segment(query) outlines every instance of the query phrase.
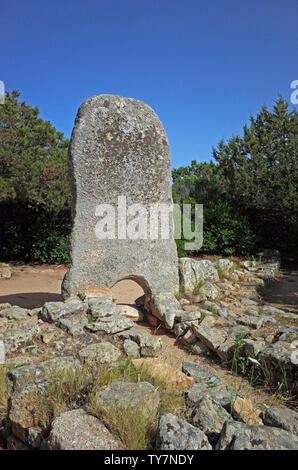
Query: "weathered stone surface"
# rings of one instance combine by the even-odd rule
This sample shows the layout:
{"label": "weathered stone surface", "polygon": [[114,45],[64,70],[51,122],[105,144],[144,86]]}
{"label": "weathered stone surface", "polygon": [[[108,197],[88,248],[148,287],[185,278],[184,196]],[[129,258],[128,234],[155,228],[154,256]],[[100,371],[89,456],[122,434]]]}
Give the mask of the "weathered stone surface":
{"label": "weathered stone surface", "polygon": [[220,405],[214,402],[209,396],[204,396],[199,399],[194,408],[192,415],[192,420],[193,424],[207,435],[210,443],[214,446],[218,440],[220,434],[225,421],[231,419],[229,413]]}
{"label": "weathered stone surface", "polygon": [[264,306],[263,307],[263,313],[271,314],[275,315],[273,314],[282,314],[286,313],[282,310],[272,306],[266,305]]}
{"label": "weathered stone surface", "polygon": [[195,344],[199,341],[196,336],[191,329],[188,329],[183,335],[179,337],[179,341],[183,344],[187,346],[191,346]]}
{"label": "weathered stone surface", "polygon": [[86,325],[85,328],[92,332],[104,332],[108,334],[112,334],[120,332],[131,328],[134,324],[132,320],[128,318],[115,314],[115,315],[104,317],[97,321]]}
{"label": "weathered stone surface", "polygon": [[143,313],[140,308],[137,308],[129,305],[125,305],[119,304],[120,311],[119,313],[124,316],[131,319],[136,322],[140,322],[143,321],[144,317]]}
{"label": "weathered stone surface", "polygon": [[287,328],[281,328],[277,335],[276,335],[275,339],[281,341],[285,341],[290,343],[298,339],[298,328],[296,327],[289,327]]}
{"label": "weathered stone surface", "polygon": [[163,413],[159,420],[156,446],[158,450],[211,450],[212,448],[208,441],[207,436],[202,431],[174,415],[169,413]]}
{"label": "weathered stone surface", "polygon": [[88,323],[88,318],[86,317],[75,317],[73,318],[63,318],[58,321],[58,326],[72,336],[79,336],[85,333],[84,328]]}
{"label": "weathered stone surface", "polygon": [[196,260],[189,258],[179,258],[179,268],[180,286],[183,292],[190,293],[194,291],[199,287],[202,282],[207,281],[212,281],[210,282],[218,281],[219,279],[217,271],[212,262],[208,260]]}
{"label": "weathered stone surface", "polygon": [[151,313],[164,323],[164,326],[169,329],[173,328],[176,316],[181,315],[181,307],[178,301],[175,297],[170,294],[166,292],[162,292],[149,296],[147,296],[144,307],[147,312]]}
{"label": "weathered stone surface", "polygon": [[116,362],[121,356],[121,352],[115,346],[108,342],[100,342],[98,343],[91,344],[84,348],[79,351],[79,357],[81,361],[86,362],[93,364],[97,364],[110,363]]}
{"label": "weathered stone surface", "polygon": [[8,266],[3,266],[1,270],[2,278],[5,279],[10,279],[12,275],[12,271],[10,267],[10,266],[6,265]]}
{"label": "weathered stone surface", "polygon": [[206,383],[208,386],[213,387],[222,384],[222,379],[216,375],[212,373],[198,365],[194,363],[187,362],[183,362],[182,365],[182,371],[186,374],[194,378],[195,383]]}
{"label": "weathered stone surface", "polygon": [[136,342],[139,345],[140,349],[141,356],[148,357],[156,357],[160,352],[162,348],[162,343],[160,338],[149,335],[146,331],[134,328],[132,328],[125,331],[119,333],[115,336],[121,340],[129,339]]}
{"label": "weathered stone surface", "polygon": [[213,327],[213,328],[208,327],[201,324],[198,327],[194,326],[192,326],[193,331],[200,341],[213,351],[216,352],[219,347],[220,346],[225,342],[227,335],[224,330]]}
{"label": "weathered stone surface", "polygon": [[133,364],[138,370],[143,371],[149,373],[152,377],[156,377],[166,383],[172,388],[186,390],[190,388],[194,384],[194,379],[190,377],[161,360],[156,358],[152,359],[137,359],[133,360]]}
{"label": "weathered stone surface", "polygon": [[7,309],[11,307],[11,304],[9,303],[0,303],[0,311],[3,310]]}
{"label": "weathered stone surface", "polygon": [[229,361],[233,358],[234,352],[236,348],[236,343],[234,338],[232,337],[228,337],[225,341],[225,342],[220,345],[217,350],[217,353],[220,358],[224,361]]}
{"label": "weathered stone surface", "polygon": [[245,297],[241,299],[241,303],[245,305],[262,305],[262,302],[258,301],[260,300],[255,299],[245,298]]}
{"label": "weathered stone surface", "polygon": [[[133,279],[143,287],[145,293],[155,295],[162,292],[166,292],[173,297],[178,284],[178,262],[176,246],[173,234],[172,213],[169,218],[171,230],[170,239],[150,239],[150,223],[148,223],[145,236],[130,238],[126,232],[126,209],[118,209],[119,197],[126,197],[126,207],[139,203],[149,211],[153,204],[172,204],[170,153],[166,134],[159,119],[150,107],[140,101],[113,95],[97,95],[87,100],[79,108],[69,150],[69,163],[71,182],[73,213],[73,229],[71,239],[71,268],[64,278],[62,289],[64,297],[77,294],[79,290],[100,287],[110,288],[121,279]],[[95,231],[99,221],[96,210],[100,204],[111,204],[115,209],[114,239],[95,236]]]}
{"label": "weathered stone surface", "polygon": [[28,310],[20,307],[18,306],[12,306],[6,309],[1,309],[0,312],[0,317],[4,317],[10,320],[22,320],[28,318]]}
{"label": "weathered stone surface", "polygon": [[113,302],[111,298],[107,297],[102,297],[98,299],[92,299],[92,302],[88,302],[89,307],[89,311],[92,316],[93,319],[99,319],[99,320],[104,317],[115,315],[119,315],[121,312],[121,308]]}
{"label": "weathered stone surface", "polygon": [[216,261],[216,266],[223,270],[228,270],[232,268],[234,264],[233,262],[228,259],[220,259]]}
{"label": "weathered stone surface", "polygon": [[140,348],[136,342],[128,339],[126,340],[124,340],[123,347],[124,351],[128,357],[139,358],[140,356]]}
{"label": "weathered stone surface", "polygon": [[58,374],[64,370],[69,369],[75,371],[80,369],[80,364],[78,360],[71,356],[66,356],[64,357],[59,357],[42,362],[38,364],[32,364],[15,368],[10,370],[7,374],[8,382],[11,388],[15,390],[29,382],[35,382],[45,377],[53,377]]}
{"label": "weathered stone surface", "polygon": [[48,441],[48,448],[51,450],[117,450],[121,449],[121,444],[109,431],[100,420],[88,414],[82,409],[78,409],[63,413],[54,420]]}
{"label": "weathered stone surface", "polygon": [[38,334],[39,330],[37,325],[33,325],[29,327],[22,330],[16,330],[10,331],[4,334],[3,340],[5,347],[6,352],[12,352],[16,351],[20,348],[31,343]]}
{"label": "weathered stone surface", "polygon": [[247,326],[254,329],[260,329],[263,323],[263,319],[261,317],[257,317],[246,315],[241,315],[243,316],[239,317],[238,322],[242,325]]}
{"label": "weathered stone surface", "polygon": [[269,345],[259,353],[258,359],[261,364],[261,370],[268,380],[269,379],[272,384],[277,384],[284,385],[286,389],[289,389],[297,394],[298,372],[297,365],[292,362],[291,358],[294,350],[292,349],[291,344],[281,341],[277,342]]}
{"label": "weathered stone surface", "polygon": [[244,351],[246,355],[251,357],[253,358],[257,358],[259,353],[263,350],[266,346],[265,342],[261,339],[246,339],[243,341],[244,347]]}
{"label": "weathered stone surface", "polygon": [[113,293],[111,289],[107,288],[98,287],[94,287],[90,289],[79,289],[78,294],[84,297],[85,297],[86,301],[89,303],[91,299],[98,299],[102,297],[109,297],[113,300],[116,300]]}
{"label": "weathered stone surface", "polygon": [[202,343],[198,340],[197,341],[191,344],[190,345],[190,351],[192,355],[206,355],[208,351],[208,348]]}
{"label": "weathered stone surface", "polygon": [[[30,433],[30,428],[34,428],[39,424],[40,416],[40,410],[38,410],[37,404],[39,399],[39,395],[45,392],[47,382],[45,380],[41,380],[34,384],[29,384],[20,388],[12,394],[9,403],[9,421],[13,435],[24,443],[28,443],[28,437]],[[32,432],[31,433],[31,437],[33,437]]]}
{"label": "weathered stone surface", "polygon": [[139,406],[143,409],[145,413],[154,413],[158,407],[159,401],[159,394],[151,384],[146,382],[133,383],[116,381],[109,384],[104,390],[99,392],[96,398],[103,408],[113,408],[121,410],[129,408],[134,408]]}
{"label": "weathered stone surface", "polygon": [[235,325],[237,326],[233,326],[231,330],[231,336],[235,338],[235,339],[240,337],[243,338],[250,336],[250,328],[246,326],[242,325]]}
{"label": "weathered stone surface", "polygon": [[53,322],[58,320],[63,317],[87,313],[88,308],[88,304],[79,300],[72,300],[67,302],[47,302],[43,305],[41,313],[41,317],[44,321]]}
{"label": "weathered stone surface", "polygon": [[219,293],[218,289],[210,282],[208,281],[209,282],[205,282],[202,287],[199,288],[199,293],[202,294],[206,295],[206,297],[214,300],[215,299],[218,297]]}
{"label": "weathered stone surface", "polygon": [[182,322],[187,322],[199,320],[201,317],[201,311],[196,308],[198,307],[193,307],[196,309],[192,311],[181,311],[181,313],[179,312],[176,316],[176,320],[178,320]]}
{"label": "weathered stone surface", "polygon": [[210,397],[215,403],[223,407],[229,412],[231,411],[231,406],[236,397],[240,395],[237,392],[222,385],[210,385],[207,383],[202,382],[200,383],[195,383],[186,393],[186,401],[187,405],[191,408],[195,406],[199,400],[206,396]]}
{"label": "weathered stone surface", "polygon": [[274,427],[283,429],[287,431],[298,436],[298,413],[293,410],[287,408],[283,409],[279,408],[270,408],[266,410],[264,418],[264,423],[269,426],[273,426]]}
{"label": "weathered stone surface", "polygon": [[252,425],[262,425],[263,423],[262,419],[260,418],[261,410],[255,408],[252,402],[248,399],[244,399],[240,397],[235,397],[237,398],[233,401],[232,408],[232,414],[234,418],[247,424]]}
{"label": "weathered stone surface", "polygon": [[252,426],[238,422],[227,421],[224,425],[216,448],[219,450],[298,450],[298,438],[294,435],[284,430],[267,426]]}
{"label": "weathered stone surface", "polygon": [[175,336],[179,337],[183,335],[188,331],[189,331],[190,327],[189,323],[185,322],[178,322],[180,323],[176,323],[173,329],[173,332]]}

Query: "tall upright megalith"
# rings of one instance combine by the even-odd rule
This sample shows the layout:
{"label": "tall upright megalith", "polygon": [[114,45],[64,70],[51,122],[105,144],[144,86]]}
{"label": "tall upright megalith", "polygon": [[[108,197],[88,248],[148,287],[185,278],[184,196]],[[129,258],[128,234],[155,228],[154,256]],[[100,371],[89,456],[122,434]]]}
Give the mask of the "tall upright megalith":
{"label": "tall upright megalith", "polygon": [[173,294],[178,285],[178,264],[176,247],[172,229],[172,216],[169,210],[170,236],[162,238],[160,229],[157,237],[153,225],[154,217],[150,217],[158,207],[170,206],[172,202],[171,183],[170,151],[167,137],[159,118],[148,105],[136,100],[113,95],[98,95],[86,100],[81,106],[78,111],[71,139],[69,153],[69,169],[71,182],[73,227],[70,246],[71,266],[64,279],[62,289],[64,298],[75,295],[82,289],[93,289],[97,287],[111,287],[117,282],[124,279],[133,279],[141,285],[147,297],[147,303],[156,315],[160,317],[170,329],[173,325],[176,310],[180,307]]}

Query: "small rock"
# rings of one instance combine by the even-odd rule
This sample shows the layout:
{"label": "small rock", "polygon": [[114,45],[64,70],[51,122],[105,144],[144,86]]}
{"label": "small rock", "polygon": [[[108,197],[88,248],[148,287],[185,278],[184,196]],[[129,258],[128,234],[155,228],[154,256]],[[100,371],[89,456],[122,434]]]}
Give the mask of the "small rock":
{"label": "small rock", "polygon": [[232,408],[232,414],[234,418],[243,422],[250,425],[262,425],[263,423],[261,417],[260,419],[261,410],[256,409],[255,407],[249,399],[244,399],[237,396],[233,403]]}
{"label": "small rock", "polygon": [[228,310],[225,308],[221,308],[223,309],[219,309],[217,312],[218,315],[222,318],[227,318],[228,316]]}
{"label": "small rock", "polygon": [[9,319],[10,320],[20,320],[27,319],[28,317],[28,310],[20,307],[18,306],[12,306],[8,308],[0,310],[0,317],[5,317]]}
{"label": "small rock", "polygon": [[243,423],[232,421],[226,421],[223,427],[216,449],[219,450],[297,450],[298,446],[298,438],[292,434],[282,429],[274,428],[267,426],[251,426]]}
{"label": "small rock", "polygon": [[91,314],[93,319],[98,319],[99,321],[104,317],[112,316],[115,315],[119,315],[121,312],[121,307],[113,303],[112,298],[107,299],[106,297],[102,297],[100,298],[92,299],[93,302],[88,302],[89,308],[89,310]]}
{"label": "small rock", "polygon": [[188,362],[183,362],[182,365],[182,370],[185,374],[190,376],[193,377],[193,378],[196,383],[204,383],[208,386],[210,386],[214,387],[214,386],[222,384],[222,379],[216,375],[212,373],[198,365],[194,363]]}
{"label": "small rock", "polygon": [[120,308],[120,314],[126,317],[131,319],[136,322],[142,322],[144,317],[144,316],[140,308],[135,307],[128,305],[118,305]]}
{"label": "small rock", "polygon": [[119,333],[115,336],[120,339],[123,340],[129,339],[136,342],[140,347],[140,352],[142,356],[147,357],[156,357],[160,352],[162,348],[162,343],[160,338],[150,336],[146,331],[134,328],[132,328],[125,331]]}
{"label": "small rock", "polygon": [[158,450],[212,450],[212,448],[208,441],[207,436],[202,431],[174,415],[169,413],[163,413],[159,419],[157,435],[157,441],[156,446]]}
{"label": "small rock", "polygon": [[244,345],[244,351],[246,355],[251,357],[253,358],[257,358],[259,353],[266,347],[266,345],[264,341],[260,339],[252,340],[254,339],[245,339],[243,343]]}
{"label": "small rock", "polygon": [[195,309],[197,310],[185,312],[181,311],[181,313],[179,312],[176,316],[176,320],[183,322],[187,322],[199,320],[201,318],[201,314],[200,310],[199,310]]}
{"label": "small rock", "polygon": [[223,425],[225,421],[231,419],[229,413],[220,405],[216,403],[208,396],[204,396],[198,400],[194,408],[192,415],[192,420],[193,424],[207,435],[210,443],[215,446],[219,438]]}
{"label": "small rock", "polygon": [[196,336],[191,329],[190,329],[186,331],[185,334],[179,337],[179,342],[187,346],[191,346],[197,343],[198,341],[197,337]]}
{"label": "small rock", "polygon": [[10,279],[12,275],[12,271],[10,267],[8,266],[4,266],[1,271],[2,271],[2,278],[5,279]]}
{"label": "small rock", "polygon": [[81,361],[95,364],[101,363],[99,364],[107,363],[107,364],[115,362],[120,358],[121,354],[118,348],[117,348],[108,342],[101,342],[97,343],[91,344],[86,347],[80,350],[78,354]]}
{"label": "small rock", "polygon": [[216,352],[220,345],[221,345],[225,342],[227,335],[224,331],[214,327],[210,328],[206,326],[202,326],[202,322],[198,327],[194,326],[192,326],[193,331],[200,341],[213,351]]}
{"label": "small rock", "polygon": [[88,330],[95,333],[98,332],[104,332],[108,334],[112,334],[120,332],[128,329],[134,326],[134,322],[130,319],[116,314],[109,317],[105,317],[100,319],[100,321],[94,322],[87,325],[84,327]]}
{"label": "small rock", "polygon": [[68,318],[63,318],[58,321],[58,326],[72,336],[79,336],[85,333],[84,329],[87,324],[88,324],[88,320],[87,317],[75,317],[70,319]]}
{"label": "small rock", "polygon": [[111,383],[102,391],[97,394],[96,398],[101,406],[106,409],[113,408],[121,410],[141,406],[145,414],[155,413],[159,403],[159,394],[151,384],[146,382],[133,383],[116,381]]}
{"label": "small rock", "polygon": [[5,333],[3,340],[5,347],[6,352],[12,352],[16,351],[20,348],[31,343],[35,338],[39,331],[37,324],[29,327],[22,330],[15,330]]}
{"label": "small rock", "polygon": [[238,322],[243,325],[246,326],[253,328],[254,329],[260,329],[263,323],[263,319],[260,317],[256,317],[245,315],[241,315],[243,316],[239,317]]}
{"label": "small rock", "polygon": [[48,441],[48,449],[53,450],[117,450],[121,449],[121,445],[118,439],[113,436],[100,420],[88,414],[82,409],[78,409],[63,413],[54,420]]}
{"label": "small rock", "polygon": [[140,348],[136,342],[128,339],[126,340],[125,340],[123,344],[123,348],[125,352],[128,357],[139,358],[140,356]]}
{"label": "small rock", "polygon": [[215,299],[219,296],[219,292],[217,288],[211,283],[209,282],[205,282],[205,283],[201,288],[200,286],[199,293],[202,294],[203,294],[207,296],[207,298]]}
{"label": "small rock", "polygon": [[29,382],[35,382],[43,378],[56,375],[60,373],[65,370],[71,370],[75,371],[80,370],[80,364],[78,360],[71,356],[66,356],[64,357],[59,357],[42,362],[38,364],[32,364],[19,367],[8,371],[7,375],[8,383],[11,389],[15,390]]}
{"label": "small rock", "polygon": [[7,303],[0,303],[0,311],[3,310],[9,309],[11,306],[11,304]]}
{"label": "small rock", "polygon": [[247,298],[242,298],[241,301],[242,304],[247,305],[262,305],[262,302],[258,301],[260,300]]}
{"label": "small rock", "polygon": [[66,302],[46,302],[42,308],[41,315],[42,320],[50,322],[56,321],[63,317],[81,314],[86,314],[88,309],[88,304],[79,300],[73,299]]}
{"label": "small rock", "polygon": [[44,393],[46,388],[46,381],[39,381],[35,384],[28,384],[14,392],[10,398],[9,409],[9,421],[13,435],[27,445],[28,439],[29,429],[38,425],[40,417],[36,405],[39,399],[39,395]]}
{"label": "small rock", "polygon": [[44,344],[48,344],[53,340],[55,336],[55,332],[50,332],[42,334],[41,335],[41,339]]}
{"label": "small rock", "polygon": [[181,289],[187,293],[192,293],[202,281],[208,281],[215,282],[219,280],[218,274],[217,270],[211,261],[207,260],[196,260],[189,258],[179,258],[179,272]]}
{"label": "small rock", "polygon": [[220,345],[216,351],[218,356],[224,361],[229,361],[233,358],[234,352],[237,346],[234,338],[232,337],[228,337],[225,342]]}
{"label": "small rock", "polygon": [[264,418],[264,423],[269,426],[273,426],[274,427],[283,429],[297,436],[298,436],[298,413],[293,410],[286,408],[282,409],[276,408],[270,408],[266,410]]}

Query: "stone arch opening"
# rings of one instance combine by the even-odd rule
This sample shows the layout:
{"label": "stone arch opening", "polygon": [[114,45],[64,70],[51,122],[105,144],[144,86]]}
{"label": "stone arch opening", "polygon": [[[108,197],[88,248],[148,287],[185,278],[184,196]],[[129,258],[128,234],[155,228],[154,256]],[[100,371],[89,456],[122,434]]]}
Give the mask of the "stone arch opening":
{"label": "stone arch opening", "polygon": [[125,278],[118,281],[113,285],[111,289],[116,299],[116,303],[120,304],[135,305],[135,301],[140,297],[146,293],[147,293],[147,289],[143,287],[143,283],[132,277],[128,277],[130,278]]}

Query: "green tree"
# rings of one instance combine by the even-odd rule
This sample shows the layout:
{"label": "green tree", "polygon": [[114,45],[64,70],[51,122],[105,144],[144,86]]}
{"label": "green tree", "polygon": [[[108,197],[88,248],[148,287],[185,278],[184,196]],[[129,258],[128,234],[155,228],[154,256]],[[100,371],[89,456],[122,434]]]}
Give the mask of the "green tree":
{"label": "green tree", "polygon": [[204,239],[203,250],[211,253],[246,254],[261,248],[278,248],[287,253],[298,254],[297,244],[298,233],[298,114],[296,110],[290,111],[287,102],[281,97],[275,102],[272,111],[263,106],[256,117],[251,116],[249,125],[244,126],[242,136],[234,136],[226,142],[222,139],[213,151],[214,162],[200,164],[193,160],[190,166],[179,168],[173,171],[173,197],[176,202],[195,202],[204,204]]}
{"label": "green tree", "polygon": [[65,252],[66,241],[70,226],[70,193],[67,175],[67,156],[68,140],[47,121],[40,118],[38,107],[33,108],[24,102],[19,100],[20,93],[15,90],[10,93],[6,93],[5,103],[0,106],[0,206],[2,222],[0,229],[0,236],[1,248],[0,257],[8,259],[25,257],[42,261],[60,261],[66,259]]}
{"label": "green tree", "polygon": [[216,160],[229,188],[228,200],[232,203],[233,207],[246,213],[249,218],[260,243],[264,246],[281,248],[285,251],[297,250],[297,237],[298,205],[298,114],[296,110],[290,111],[287,102],[280,96],[274,104],[272,111],[263,106],[256,117],[251,116],[250,125],[243,128],[243,137],[233,137],[226,143],[222,140],[213,151],[213,155]]}

